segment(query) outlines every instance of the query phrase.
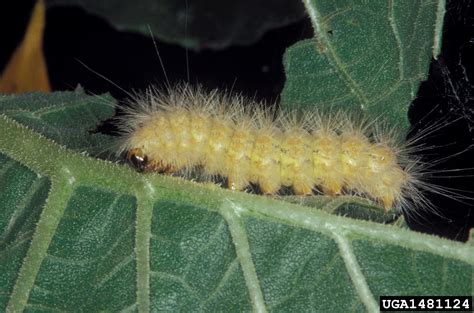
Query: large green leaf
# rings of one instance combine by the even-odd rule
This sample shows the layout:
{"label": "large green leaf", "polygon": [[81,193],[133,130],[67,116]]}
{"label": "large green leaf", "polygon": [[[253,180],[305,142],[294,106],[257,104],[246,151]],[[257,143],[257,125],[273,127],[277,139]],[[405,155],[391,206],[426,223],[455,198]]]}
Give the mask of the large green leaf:
{"label": "large green leaf", "polygon": [[[230,191],[211,184],[202,184],[160,175],[142,175],[125,166],[95,159],[62,147],[32,130],[39,123],[37,119],[18,118],[18,114],[9,114],[15,121],[4,115],[0,117],[0,250],[0,310],[41,312],[62,311],[251,311],[377,311],[379,295],[471,295],[474,258],[474,246],[412,232],[405,229],[332,215],[320,210],[279,201],[262,196]],[[77,103],[66,99],[78,95],[58,94],[10,97],[6,103],[22,103],[23,116],[37,116],[39,102],[52,104],[41,109],[41,116],[52,117],[38,131],[50,135],[49,126],[61,122],[64,117],[71,117],[79,104],[85,112],[101,112],[107,109],[102,102],[80,97]],[[90,134],[82,131],[81,135],[65,132],[62,136],[64,144],[74,146],[73,140],[89,140]],[[100,119],[94,114],[83,114],[83,125],[93,125]]]}
{"label": "large green leaf", "polygon": [[288,25],[304,17],[305,13],[301,2],[290,0],[275,0],[270,2],[263,0],[242,0],[238,1],[226,0],[186,0],[182,1],[170,0],[142,0],[138,1],[118,0],[99,1],[95,0],[46,0],[47,6],[78,6],[107,20],[120,30],[141,32],[149,37],[149,27],[155,36],[164,41],[172,43],[177,43],[197,50],[205,48],[222,49],[232,45],[241,45],[250,44],[256,41],[267,31],[271,29]]}
{"label": "large green leaf", "polygon": [[391,125],[397,125],[403,135],[409,126],[407,114],[410,103],[416,96],[420,82],[426,79],[431,57],[437,57],[440,47],[445,4],[445,0],[408,0],[380,1],[340,0],[330,1],[304,0],[314,28],[315,39],[299,42],[288,50],[284,59],[287,80],[282,96],[283,104],[292,108],[296,106],[304,107],[313,106],[333,110],[341,109],[352,112],[363,112],[363,115],[387,121]]}
{"label": "large green leaf", "polygon": [[[88,96],[84,93],[82,89],[78,88],[75,92],[56,93],[54,97],[50,97],[40,93],[32,93],[23,95],[19,97],[7,95],[0,95],[0,113],[10,117],[60,144],[76,151],[89,153],[98,156],[112,146],[112,137],[99,134],[92,136],[89,135],[96,129],[99,122],[112,116],[115,111],[115,100],[110,95],[106,95],[96,98]],[[97,105],[99,98],[103,105]]]}

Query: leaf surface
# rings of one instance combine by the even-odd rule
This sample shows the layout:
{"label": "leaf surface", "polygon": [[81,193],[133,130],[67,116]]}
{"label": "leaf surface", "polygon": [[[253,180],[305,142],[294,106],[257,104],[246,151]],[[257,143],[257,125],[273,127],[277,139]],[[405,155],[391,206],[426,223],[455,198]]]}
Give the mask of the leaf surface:
{"label": "leaf surface", "polygon": [[[78,105],[94,113],[83,115],[82,125],[95,125],[109,107],[96,98],[57,93],[51,95],[12,97],[0,102],[0,109],[9,115],[0,117],[0,245],[0,309],[15,311],[123,311],[127,312],[169,310],[196,311],[372,311],[377,311],[379,295],[471,295],[474,258],[474,247],[470,244],[463,244],[413,232],[400,228],[328,214],[321,210],[220,188],[212,184],[199,184],[179,178],[139,174],[125,166],[91,158],[60,146],[37,132],[53,137],[52,129],[66,117],[73,117]],[[58,139],[80,151],[93,135],[80,129],[74,134],[72,128]],[[41,111],[51,119],[21,119],[9,109],[17,101],[25,116]],[[78,97],[76,101],[59,101],[71,97]]]}
{"label": "leaf surface", "polygon": [[0,95],[0,112],[9,117],[23,124],[62,145],[79,152],[85,152],[96,156],[105,153],[111,153],[113,138],[109,136],[94,133],[101,120],[105,120],[113,115],[115,111],[114,107],[115,101],[110,95],[103,95],[96,98],[87,95],[79,88],[74,92],[56,92],[53,97],[40,93],[28,93],[19,97],[12,95]]}
{"label": "leaf surface", "polygon": [[436,58],[440,50],[445,0],[363,1],[356,0],[352,1],[343,0],[329,1],[303,0],[311,19],[315,34],[315,39],[299,42],[287,50],[284,61],[287,79],[282,95],[282,101],[287,108],[300,107],[315,107],[333,111],[338,110],[360,114],[368,118],[386,121],[391,126],[397,126],[403,135],[409,127],[407,115],[410,104],[415,97],[421,82],[426,79],[431,58]]}

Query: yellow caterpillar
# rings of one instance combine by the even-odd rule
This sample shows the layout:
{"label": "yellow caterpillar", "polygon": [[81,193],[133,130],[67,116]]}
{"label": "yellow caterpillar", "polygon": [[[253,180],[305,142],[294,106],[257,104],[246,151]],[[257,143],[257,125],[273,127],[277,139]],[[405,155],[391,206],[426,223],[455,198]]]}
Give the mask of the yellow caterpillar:
{"label": "yellow caterpillar", "polygon": [[297,195],[311,194],[316,190],[328,195],[349,194],[362,195],[380,203],[387,210],[401,205],[405,200],[407,192],[422,197],[417,188],[419,170],[416,160],[409,160],[407,147],[398,146],[391,136],[360,123],[356,124],[346,115],[339,113],[324,116],[316,112],[306,113],[296,112],[286,113],[276,110],[259,108],[257,103],[249,103],[245,98],[219,94],[216,90],[207,94],[198,88],[182,85],[165,92],[150,89],[146,94],[137,97],[134,107],[124,108],[125,114],[119,118],[119,125],[122,135],[118,152],[126,155],[128,160],[140,171],[170,174],[200,168],[204,174],[210,177],[218,175],[227,178],[228,187],[235,190],[242,190],[252,183],[257,185],[264,194],[276,194],[282,186],[291,187]]}

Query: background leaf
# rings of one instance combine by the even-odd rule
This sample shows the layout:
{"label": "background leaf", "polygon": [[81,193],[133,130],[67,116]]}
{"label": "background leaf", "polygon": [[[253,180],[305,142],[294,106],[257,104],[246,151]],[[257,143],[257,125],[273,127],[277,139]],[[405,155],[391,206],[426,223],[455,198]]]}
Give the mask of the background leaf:
{"label": "background leaf", "polygon": [[292,23],[305,16],[304,9],[300,1],[280,0],[270,2],[261,0],[257,1],[246,0],[242,1],[195,0],[191,1],[159,0],[144,0],[131,2],[124,0],[97,1],[93,0],[47,0],[48,6],[79,6],[91,13],[103,17],[120,30],[137,31],[149,36],[149,26],[155,36],[166,42],[175,43],[198,50],[206,48],[221,49],[233,45],[241,45],[253,43],[263,35],[267,30]]}
{"label": "background leaf", "polygon": [[282,103],[288,107],[316,107],[334,110],[341,109],[353,112],[363,112],[365,116],[385,120],[391,125],[398,125],[403,136],[409,125],[407,116],[410,103],[416,96],[420,83],[427,78],[428,68],[432,57],[437,57],[440,49],[445,0],[419,1],[327,1],[305,0],[304,2],[312,21],[315,33],[315,40],[307,40],[296,44],[287,51],[284,60],[287,80],[282,95]]}
{"label": "background leaf", "polygon": [[[75,311],[121,310],[130,311],[166,310],[203,311],[238,311],[259,310],[312,311],[377,311],[379,295],[472,295],[474,252],[473,244],[463,244],[394,227],[332,215],[319,210],[220,188],[212,184],[198,184],[178,178],[139,174],[127,167],[87,157],[67,150],[2,115],[0,119],[0,173],[3,186],[0,190],[0,239],[0,308],[11,310],[50,311],[54,310]],[[25,114],[35,112],[46,101],[57,104],[44,109],[43,114],[52,117],[45,125],[61,123],[64,116],[74,116],[78,103],[57,101],[67,93],[31,98],[24,107]],[[87,113],[82,122],[89,125],[97,123],[98,117]],[[79,97],[79,103],[99,101],[94,105],[107,107],[97,98]],[[34,120],[22,118],[21,123],[28,125]],[[89,133],[79,131],[78,137],[89,137]],[[25,103],[24,97],[18,97],[19,104]]]}

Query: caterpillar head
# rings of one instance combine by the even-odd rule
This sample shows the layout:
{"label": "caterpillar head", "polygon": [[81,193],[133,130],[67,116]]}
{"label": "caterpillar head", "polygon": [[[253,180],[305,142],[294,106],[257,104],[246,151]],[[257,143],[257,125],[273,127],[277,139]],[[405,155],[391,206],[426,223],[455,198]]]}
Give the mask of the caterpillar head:
{"label": "caterpillar head", "polygon": [[136,169],[140,172],[155,172],[163,174],[170,174],[175,173],[178,169],[174,165],[166,163],[161,160],[157,161],[149,158],[147,154],[143,152],[142,148],[135,148],[137,147],[129,149],[126,156],[127,161]]}
{"label": "caterpillar head", "polygon": [[128,151],[127,156],[127,158],[126,156],[128,162],[140,172],[144,172],[147,168],[149,163],[147,155],[144,154],[140,148],[133,148]]}

